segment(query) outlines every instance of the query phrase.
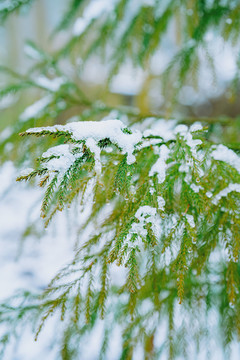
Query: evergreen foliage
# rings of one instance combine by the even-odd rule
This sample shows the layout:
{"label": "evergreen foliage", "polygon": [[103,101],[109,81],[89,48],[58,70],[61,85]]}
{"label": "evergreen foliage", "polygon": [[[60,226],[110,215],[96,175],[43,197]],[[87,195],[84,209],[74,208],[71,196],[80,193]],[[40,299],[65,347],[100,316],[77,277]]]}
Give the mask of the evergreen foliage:
{"label": "evergreen foliage", "polygon": [[[211,136],[218,121],[224,126],[229,125],[229,119],[184,119],[169,122],[168,130],[160,114],[146,114],[133,107],[108,105],[104,98],[91,100],[79,74],[68,75],[62,65],[64,57],[76,67],[77,58],[80,52],[84,68],[91,56],[100,56],[107,65],[108,86],[126,60],[149,71],[149,65],[167,31],[178,24],[178,49],[162,77],[166,100],[171,106],[166,105],[166,112],[176,104],[178,93],[186,83],[193,84],[197,78],[200,51],[204,53],[209,63],[213,64],[206,40],[209,30],[219,34],[235,48],[239,49],[239,24],[240,6],[238,1],[220,1],[142,0],[97,1],[72,0],[56,32],[67,29],[75,22],[72,34],[62,48],[50,55],[31,42],[26,43],[26,52],[35,62],[24,76],[2,66],[1,72],[9,75],[13,82],[0,90],[0,97],[36,89],[42,98],[26,108],[1,139],[2,161],[8,156],[4,150],[7,143],[14,140],[15,152],[24,147],[28,150],[18,152],[16,163],[31,162],[33,167],[19,175],[18,181],[37,180],[40,187],[45,188],[41,209],[41,215],[47,227],[56,213],[75,204],[80,204],[81,211],[88,209],[87,215],[79,227],[72,261],[59,271],[42,294],[33,294],[26,291],[17,294],[0,305],[0,322],[5,327],[0,342],[1,357],[12,337],[18,338],[27,323],[32,325],[37,340],[49,317],[55,316],[59,329],[54,340],[58,347],[58,358],[65,360],[84,359],[81,348],[101,326],[102,334],[99,359],[110,359],[109,354],[113,341],[113,334],[120,334],[120,359],[132,359],[140,347],[145,359],[161,359],[164,355],[169,359],[188,358],[192,346],[198,353],[209,341],[208,319],[214,310],[217,318],[216,331],[220,332],[224,352],[232,342],[240,339],[240,234],[240,160],[237,154],[239,147],[237,136],[232,144],[215,144]],[[4,19],[8,14],[31,1],[10,1],[0,9],[0,18]],[[238,71],[231,87],[236,91],[238,86]],[[121,275],[121,285],[113,278],[116,270]],[[90,223],[91,231],[82,236]],[[235,60],[239,69],[239,53]],[[17,132],[22,136],[15,142]],[[203,125],[194,120],[202,120]]]}

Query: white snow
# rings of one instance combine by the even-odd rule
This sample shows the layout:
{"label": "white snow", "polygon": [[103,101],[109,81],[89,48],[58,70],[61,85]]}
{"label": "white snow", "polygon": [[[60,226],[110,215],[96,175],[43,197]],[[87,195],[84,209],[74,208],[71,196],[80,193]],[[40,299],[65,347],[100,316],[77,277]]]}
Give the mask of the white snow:
{"label": "white snow", "polygon": [[97,141],[96,140],[92,138],[88,138],[86,142],[86,145],[95,156],[95,170],[97,174],[100,174],[101,172],[101,158],[100,160],[101,151],[100,147],[97,145]]}
{"label": "white snow", "polygon": [[200,189],[203,189],[202,186],[194,184],[193,182],[190,186],[191,189],[196,193],[198,193]]}
{"label": "white snow", "polygon": [[216,160],[224,161],[233,167],[240,173],[240,159],[238,155],[232,150],[221,144],[217,146],[216,146],[214,151],[211,154],[212,157]]}
{"label": "white snow", "polygon": [[53,155],[58,157],[50,160],[43,165],[49,170],[52,171],[56,171],[56,170],[60,172],[60,175],[62,175],[66,172],[76,159],[77,157],[81,156],[81,153],[76,153],[78,154],[73,155],[70,150],[71,148],[69,144],[62,144],[64,145],[59,145],[51,148],[46,151],[42,156],[43,158],[47,158]]}
{"label": "white snow", "polygon": [[113,93],[121,94],[126,95],[136,95],[141,91],[142,87],[145,77],[143,70],[139,68],[135,69],[131,66],[130,65],[126,65],[121,67],[120,71],[117,75],[113,77],[110,87],[110,91]]}
{"label": "white snow", "polygon": [[193,139],[191,132],[192,131],[200,130],[199,124],[194,125],[196,126],[192,126],[192,129],[194,130],[188,129],[189,128],[185,125],[179,125],[175,128],[174,133],[177,134],[178,134],[183,137],[183,139],[187,142],[185,143],[189,146],[194,157],[197,157],[196,147],[201,144],[202,144],[202,141],[199,139]]}
{"label": "white snow", "polygon": [[149,190],[149,191],[152,196],[155,191],[156,191],[154,187],[151,187]]}
{"label": "white snow", "polygon": [[73,139],[77,141],[82,140],[86,140],[92,138],[96,143],[89,142],[93,150],[93,143],[94,145],[94,153],[97,154],[97,152],[95,144],[102,139],[109,138],[112,143],[117,145],[121,148],[123,153],[127,154],[127,163],[131,164],[135,161],[135,157],[133,154],[136,145],[140,142],[142,137],[140,132],[136,130],[131,134],[124,133],[123,129],[127,127],[119,120],[115,119],[116,120],[109,120],[97,122],[93,121],[88,121],[76,122],[70,123],[66,125],[57,125],[50,127],[46,127],[32,128],[26,131],[29,133],[37,133],[42,131],[47,130],[53,133],[59,131],[65,131],[71,134]]}
{"label": "white snow", "polygon": [[6,127],[0,134],[0,143],[3,142],[11,136],[13,132],[13,129],[10,127]]}
{"label": "white snow", "polygon": [[50,148],[45,152],[42,155],[43,158],[47,158],[51,156],[65,156],[69,154],[69,146],[68,144],[64,144],[62,145],[58,145]]}
{"label": "white snow", "polygon": [[[0,167],[0,181],[1,185],[0,194],[0,211],[1,215],[0,242],[1,249],[0,256],[1,273],[5,275],[0,278],[0,302],[2,303],[8,296],[12,296],[20,289],[26,289],[35,293],[41,292],[47,285],[51,279],[61,267],[72,259],[72,250],[75,239],[75,233],[74,220],[77,214],[73,212],[67,220],[66,213],[58,213],[54,221],[47,230],[43,230],[43,225],[39,215],[41,202],[43,195],[42,189],[30,187],[28,184],[15,182],[18,172],[11,162],[7,162]],[[52,345],[53,337],[56,342],[56,325],[55,320],[51,319],[47,324],[37,342],[34,341],[34,335],[31,327],[27,324],[20,335],[18,347],[15,343],[10,343],[6,353],[3,359],[9,359],[28,360],[53,359],[57,356],[56,350]],[[22,243],[22,235],[26,229],[31,224],[36,224],[36,231],[41,234],[41,240],[33,234],[26,238],[24,243]],[[20,245],[24,246],[20,255]],[[3,327],[1,323],[1,336]],[[71,218],[71,226],[69,223]]]}
{"label": "white snow", "polygon": [[35,83],[40,86],[44,88],[53,92],[55,92],[59,90],[60,88],[66,81],[63,77],[59,77],[52,79],[50,79],[42,75],[34,79]]}
{"label": "white snow", "polygon": [[32,59],[37,60],[42,60],[43,57],[42,56],[34,47],[29,44],[25,44],[24,49],[25,54]]}
{"label": "white snow", "polygon": [[47,95],[25,109],[23,113],[20,116],[20,121],[24,122],[30,119],[35,117],[39,117],[42,111],[51,103],[53,99],[51,95]]}
{"label": "white snow", "polygon": [[83,15],[85,18],[90,20],[94,19],[107,12],[111,11],[114,7],[114,2],[116,1],[102,0],[94,0],[96,1],[91,1],[87,7],[85,9]]}
{"label": "white snow", "polygon": [[128,238],[129,239],[131,238],[131,234],[138,234],[138,240],[140,241],[141,236],[142,237],[146,237],[147,235],[147,229],[145,228],[145,224],[147,223],[151,223],[152,225],[152,230],[156,235],[158,226],[157,219],[157,209],[147,205],[144,205],[139,208],[136,213],[135,216],[138,220],[137,224],[136,222],[133,223],[129,233]]}
{"label": "white snow", "polygon": [[225,197],[230,193],[234,191],[236,192],[240,192],[240,184],[236,184],[232,183],[228,185],[229,186],[219,192],[213,199],[213,201],[212,199],[213,204],[217,205],[221,198],[224,197]]}
{"label": "white snow", "polygon": [[2,11],[6,9],[11,9],[12,3],[10,0],[3,0],[3,2],[4,3],[0,4],[0,11]]}
{"label": "white snow", "polygon": [[149,176],[152,176],[157,173],[158,181],[159,183],[163,183],[165,181],[166,175],[167,166],[166,161],[168,158],[169,153],[170,151],[166,145],[162,145],[159,150],[159,157],[155,164],[152,167],[150,171]]}
{"label": "white snow", "polygon": [[5,109],[11,106],[18,100],[18,96],[17,96],[14,94],[8,93],[8,94],[0,98],[0,110]]}
{"label": "white snow", "polygon": [[158,204],[159,209],[163,211],[164,211],[165,207],[165,201],[163,197],[162,196],[158,196],[157,198]]}
{"label": "white snow", "polygon": [[24,169],[20,172],[19,176],[27,176],[32,172],[35,170],[32,168],[26,168]]}
{"label": "white snow", "polygon": [[188,173],[188,172],[190,168],[190,164],[188,163],[185,163],[181,164],[179,168],[179,172],[183,172]]}
{"label": "white snow", "polygon": [[[151,217],[156,215],[156,209],[147,205],[143,206],[141,206],[137,211],[135,215],[136,218],[140,221],[141,221],[147,217],[145,216],[147,216]],[[150,221],[146,219],[148,223]]]}
{"label": "white snow", "polygon": [[82,17],[81,17],[77,19],[74,24],[73,29],[72,31],[74,36],[80,36],[82,34],[89,24],[89,20]]}
{"label": "white snow", "polygon": [[150,118],[146,118],[145,121],[150,123],[151,128],[144,131],[143,134],[144,137],[153,136],[158,136],[162,137],[165,142],[169,141],[170,140],[174,140],[175,138],[174,132],[173,132],[176,125],[177,121],[172,119],[167,120],[163,119]]}
{"label": "white snow", "polygon": [[192,215],[186,214],[186,218],[191,228],[194,228],[195,227],[195,223],[194,218]]}
{"label": "white snow", "polygon": [[90,2],[86,8],[84,9],[83,16],[77,19],[74,24],[72,32],[74,36],[80,36],[91,22],[93,20],[97,18],[105,13],[109,12],[113,9],[114,3],[114,1],[104,0],[95,0]]}
{"label": "white snow", "polygon": [[189,132],[193,132],[202,130],[203,128],[202,124],[200,122],[196,122],[191,125],[189,130],[191,131]]}
{"label": "white snow", "polygon": [[155,5],[155,0],[142,0],[142,5],[145,6],[154,7]]}

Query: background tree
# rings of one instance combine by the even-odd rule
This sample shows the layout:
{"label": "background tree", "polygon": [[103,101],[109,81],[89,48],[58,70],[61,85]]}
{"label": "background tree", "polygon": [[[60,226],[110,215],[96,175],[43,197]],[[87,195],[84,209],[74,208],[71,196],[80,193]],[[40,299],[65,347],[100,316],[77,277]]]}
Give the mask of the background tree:
{"label": "background tree", "polygon": [[[12,297],[1,305],[0,314],[4,330],[1,340],[2,352],[13,336],[18,337],[27,323],[33,326],[36,339],[50,316],[58,314],[60,326],[55,338],[59,345],[58,358],[67,359],[85,358],[80,344],[90,342],[95,333],[100,340],[99,359],[112,358],[111,349],[114,345],[114,334],[119,334],[119,359],[131,359],[137,356],[147,359],[186,359],[200,352],[201,356],[211,357],[209,340],[218,336],[225,356],[232,354],[227,350],[233,341],[240,341],[240,301],[239,297],[240,275],[239,261],[240,239],[239,205],[240,177],[238,118],[230,118],[216,112],[210,117],[200,116],[209,99],[202,97],[209,87],[224,88],[232,102],[239,92],[239,24],[240,6],[238,1],[133,1],[73,0],[52,36],[58,36],[62,31],[66,36],[55,51],[47,52],[31,41],[26,42],[25,52],[33,60],[32,65],[24,75],[2,65],[1,70],[10,79],[0,92],[2,99],[25,92],[33,101],[5,131],[1,139],[2,160],[11,159],[18,165],[28,162],[32,167],[19,175],[18,180],[31,180],[38,177],[40,187],[45,187],[41,210],[41,215],[47,227],[57,212],[69,207],[75,209],[71,216],[78,216],[73,259],[60,270],[42,294],[34,294],[27,291]],[[217,75],[214,45],[219,39],[230,47],[235,71],[231,81],[223,84]],[[3,1],[0,9],[1,19],[30,5],[33,1]],[[96,67],[100,73],[101,84],[92,86],[88,75]],[[127,67],[135,74],[134,89],[124,75]],[[210,334],[209,321],[214,311],[215,332]],[[158,62],[162,62],[162,53],[166,54],[166,66],[159,69]],[[213,79],[204,86],[204,71]],[[114,277],[117,272],[121,274],[121,282]],[[142,80],[136,91],[136,79]],[[17,140],[19,132],[24,137]],[[14,144],[9,153],[9,143]],[[36,224],[31,224],[30,234]]]}

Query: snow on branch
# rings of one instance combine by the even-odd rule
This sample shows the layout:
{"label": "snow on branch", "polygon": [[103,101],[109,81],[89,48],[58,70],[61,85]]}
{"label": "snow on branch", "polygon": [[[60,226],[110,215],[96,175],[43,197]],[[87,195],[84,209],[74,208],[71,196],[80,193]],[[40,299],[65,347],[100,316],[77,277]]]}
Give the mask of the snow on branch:
{"label": "snow on branch", "polygon": [[40,134],[46,131],[50,134],[56,134],[59,132],[63,132],[70,134],[72,139],[77,142],[84,140],[91,151],[91,152],[95,154],[97,161],[100,161],[99,142],[104,139],[109,139],[111,143],[117,146],[121,149],[124,154],[127,154],[127,162],[130,166],[135,160],[135,156],[132,154],[135,150],[137,144],[141,141],[142,137],[141,133],[137,130],[133,132],[129,131],[123,123],[119,120],[106,120],[98,122],[91,121],[75,122],[64,125],[57,125],[50,127],[44,127],[32,128],[26,131],[26,134]]}

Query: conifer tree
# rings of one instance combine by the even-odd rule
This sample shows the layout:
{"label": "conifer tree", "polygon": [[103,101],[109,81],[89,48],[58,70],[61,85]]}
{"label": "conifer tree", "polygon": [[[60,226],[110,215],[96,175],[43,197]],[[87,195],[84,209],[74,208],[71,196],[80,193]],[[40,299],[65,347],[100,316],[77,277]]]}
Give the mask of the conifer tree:
{"label": "conifer tree", "polygon": [[[26,42],[25,52],[33,61],[32,66],[24,76],[2,65],[1,70],[11,81],[0,89],[0,98],[15,94],[30,93],[32,89],[37,89],[38,99],[24,110],[1,138],[2,162],[11,157],[21,168],[26,161],[33,167],[19,174],[18,181],[31,181],[45,189],[40,213],[46,227],[53,221],[56,213],[77,205],[79,221],[72,261],[64,265],[40,295],[24,291],[13,296],[0,305],[0,322],[5,327],[0,342],[2,357],[6,347],[13,337],[19,337],[26,324],[32,326],[37,340],[52,314],[59,317],[59,330],[56,335],[59,350],[57,359],[67,360],[84,359],[82,344],[88,342],[91,347],[91,339],[100,325],[99,335],[101,342],[98,359],[113,359],[109,350],[112,346],[114,334],[119,334],[119,360],[133,359],[140,353],[143,359],[188,359],[203,351],[211,339],[218,338],[226,358],[231,344],[240,340],[240,210],[240,167],[238,134],[231,140],[213,137],[216,126],[237,127],[239,120],[224,117],[208,118],[179,116],[179,97],[184,87],[198,88],[200,70],[204,57],[214,77],[214,61],[208,41],[209,34],[220,36],[234,50],[236,73],[229,87],[233,97],[239,90],[239,33],[240,3],[233,0],[214,1],[150,0],[72,0],[53,36],[64,30],[69,36],[65,43],[54,52],[48,53],[31,41]],[[145,83],[134,106],[116,105],[109,94],[114,79],[126,62],[144,70]],[[148,97],[148,81],[152,80],[151,63],[160,51],[169,31],[174,40],[174,50],[165,69],[158,78],[165,101],[161,111],[142,104]],[[104,64],[106,73],[105,91],[94,96],[84,81],[83,75],[93,57]],[[32,4],[32,0],[6,0],[0,7],[0,18],[3,22],[12,13]],[[214,333],[210,333],[208,319],[215,314],[217,324]],[[11,155],[5,150],[7,142],[14,142]],[[121,274],[121,285],[114,280],[116,270]],[[206,358],[213,355],[206,349]]]}

